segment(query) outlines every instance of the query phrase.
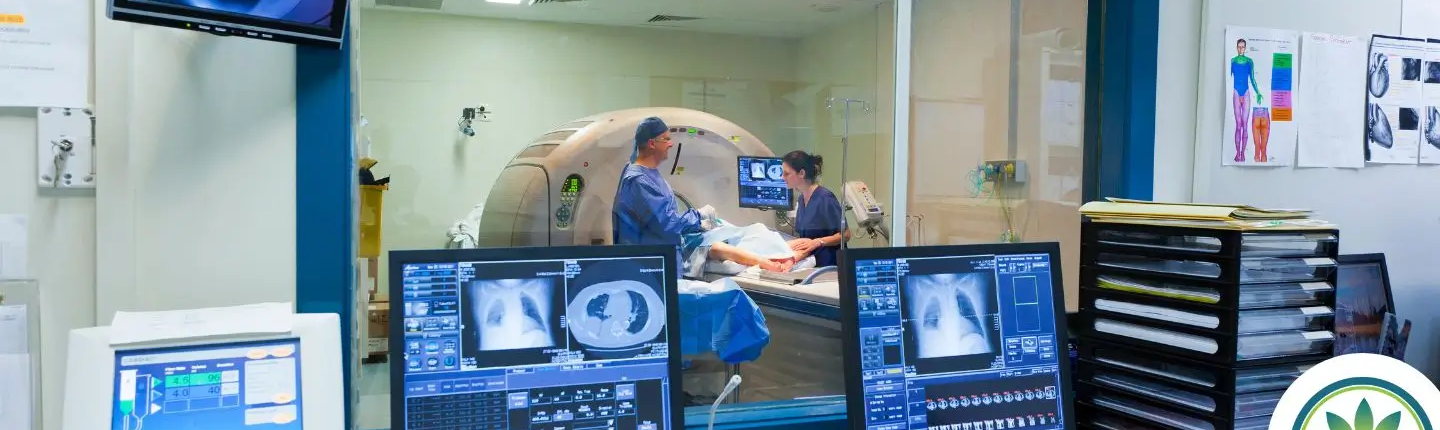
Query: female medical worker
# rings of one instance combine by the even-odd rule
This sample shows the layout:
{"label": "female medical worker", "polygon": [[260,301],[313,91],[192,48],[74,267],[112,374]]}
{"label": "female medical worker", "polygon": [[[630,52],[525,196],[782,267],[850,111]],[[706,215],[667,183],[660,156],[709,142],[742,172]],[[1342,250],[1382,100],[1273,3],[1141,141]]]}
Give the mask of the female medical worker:
{"label": "female medical worker", "polygon": [[838,248],[846,237],[841,231],[841,217],[844,216],[842,207],[835,194],[828,189],[817,184],[823,165],[822,157],[801,151],[792,151],[783,157],[783,177],[797,197],[795,232],[798,238],[789,242],[798,259],[813,255],[817,267],[836,266]]}

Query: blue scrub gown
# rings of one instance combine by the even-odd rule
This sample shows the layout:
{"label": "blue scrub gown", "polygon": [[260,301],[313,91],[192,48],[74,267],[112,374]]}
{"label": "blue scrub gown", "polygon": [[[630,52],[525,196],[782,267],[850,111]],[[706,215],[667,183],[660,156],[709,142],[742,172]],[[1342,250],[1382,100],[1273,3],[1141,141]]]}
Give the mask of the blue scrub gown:
{"label": "blue scrub gown", "polygon": [[[623,169],[612,212],[613,232],[613,243],[622,245],[629,244],[659,244],[681,246],[683,235],[702,232],[701,222],[703,217],[694,208],[681,212],[677,212],[673,190],[657,170],[630,163]],[[699,241],[690,241],[697,245]]]}
{"label": "blue scrub gown", "polygon": [[[823,186],[815,189],[807,203],[802,196],[798,204],[795,230],[798,238],[817,239],[838,234],[841,230],[841,218],[843,214],[843,210],[835,194]],[[834,266],[838,264],[838,246],[825,246],[812,251],[817,267]]]}

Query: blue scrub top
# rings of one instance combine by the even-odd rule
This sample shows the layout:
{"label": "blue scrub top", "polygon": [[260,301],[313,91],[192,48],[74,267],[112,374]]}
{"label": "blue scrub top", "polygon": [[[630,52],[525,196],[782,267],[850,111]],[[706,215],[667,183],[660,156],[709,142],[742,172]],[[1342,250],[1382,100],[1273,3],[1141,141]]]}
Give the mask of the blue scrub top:
{"label": "blue scrub top", "polygon": [[[841,218],[843,214],[843,210],[836,196],[828,189],[822,186],[815,189],[807,203],[801,195],[798,203],[795,230],[798,237],[810,239],[818,239],[836,234],[841,231]],[[838,265],[838,246],[826,246],[816,249],[812,255],[816,258],[816,267],[833,266]]]}
{"label": "blue scrub top", "polygon": [[682,213],[676,210],[674,192],[657,170],[634,164],[628,164],[622,173],[612,211],[613,233],[612,239],[614,244],[650,244],[681,245],[683,234],[700,232],[702,217],[696,209],[689,209]]}

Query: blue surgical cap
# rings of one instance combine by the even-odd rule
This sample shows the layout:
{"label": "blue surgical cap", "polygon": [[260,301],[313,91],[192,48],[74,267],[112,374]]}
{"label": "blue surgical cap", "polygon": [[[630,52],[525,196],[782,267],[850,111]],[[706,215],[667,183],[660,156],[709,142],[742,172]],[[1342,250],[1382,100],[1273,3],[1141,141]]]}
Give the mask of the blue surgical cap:
{"label": "blue surgical cap", "polygon": [[640,146],[652,139],[657,138],[668,130],[668,126],[658,117],[650,117],[643,120],[637,128],[635,136],[635,148],[632,154],[632,161],[634,160]]}

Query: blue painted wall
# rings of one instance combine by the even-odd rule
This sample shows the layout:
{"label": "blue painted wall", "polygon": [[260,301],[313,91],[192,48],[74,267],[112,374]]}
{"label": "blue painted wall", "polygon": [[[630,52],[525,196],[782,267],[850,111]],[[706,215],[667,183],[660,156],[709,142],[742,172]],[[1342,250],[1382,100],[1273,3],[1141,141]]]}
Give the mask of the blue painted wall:
{"label": "blue painted wall", "polygon": [[296,188],[297,207],[296,238],[296,308],[300,313],[335,313],[340,316],[344,358],[346,429],[352,428],[350,405],[354,390],[348,384],[356,358],[351,347],[354,336],[354,316],[356,214],[354,209],[358,193],[352,132],[350,81],[352,77],[348,40],[340,51],[298,46],[296,76],[297,163]]}
{"label": "blue painted wall", "polygon": [[1086,113],[1085,196],[1086,201],[1107,197],[1147,199],[1153,198],[1156,88],[1156,62],[1160,0],[1091,0],[1089,12]]}

